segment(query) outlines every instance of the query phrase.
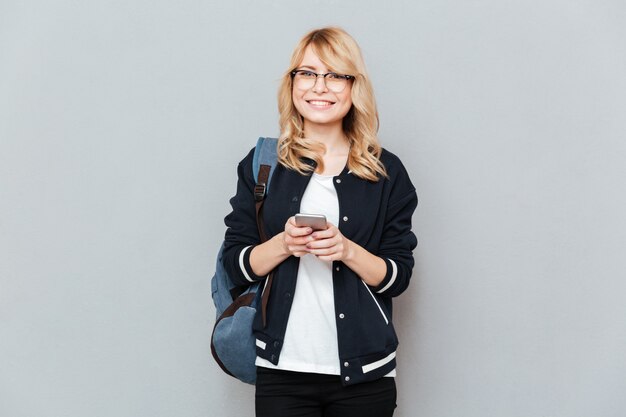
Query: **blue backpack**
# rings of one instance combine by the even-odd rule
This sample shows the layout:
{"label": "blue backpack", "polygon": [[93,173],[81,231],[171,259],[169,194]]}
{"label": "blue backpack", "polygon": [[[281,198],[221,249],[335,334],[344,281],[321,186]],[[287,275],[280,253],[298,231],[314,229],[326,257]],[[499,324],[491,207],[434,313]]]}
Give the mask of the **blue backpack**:
{"label": "blue backpack", "polygon": [[[254,283],[245,289],[234,285],[223,266],[223,242],[217,257],[215,273],[211,280],[212,296],[216,311],[216,320],[211,339],[211,349],[213,357],[224,372],[246,383],[254,384],[256,380],[256,369],[255,365],[256,355],[255,337],[252,332],[252,324],[257,311],[261,306],[261,296],[257,297],[257,292],[263,291],[263,285],[266,280]],[[271,177],[277,162],[277,139],[260,137],[257,142],[253,160],[253,170],[256,182],[255,191],[255,198],[257,206],[257,221],[261,237],[265,240],[260,217],[261,207],[270,185]]]}

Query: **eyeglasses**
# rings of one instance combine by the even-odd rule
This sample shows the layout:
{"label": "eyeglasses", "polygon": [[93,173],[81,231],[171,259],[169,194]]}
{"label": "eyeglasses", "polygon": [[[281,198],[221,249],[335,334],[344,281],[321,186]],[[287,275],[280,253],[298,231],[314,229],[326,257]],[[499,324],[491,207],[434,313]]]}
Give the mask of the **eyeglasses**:
{"label": "eyeglasses", "polygon": [[331,72],[324,74],[318,74],[308,70],[295,70],[291,72],[291,76],[294,82],[295,87],[302,90],[307,90],[313,88],[317,81],[317,78],[321,76],[324,80],[325,85],[330,90],[336,93],[342,92],[345,88],[350,80],[354,80],[356,78],[351,75],[342,75]]}

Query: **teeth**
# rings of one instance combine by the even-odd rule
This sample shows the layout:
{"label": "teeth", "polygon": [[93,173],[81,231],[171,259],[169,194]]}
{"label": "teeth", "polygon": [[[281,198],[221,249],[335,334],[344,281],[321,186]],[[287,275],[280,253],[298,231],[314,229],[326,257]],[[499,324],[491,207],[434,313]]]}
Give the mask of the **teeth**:
{"label": "teeth", "polygon": [[334,104],[331,102],[325,101],[321,101],[313,100],[309,102],[310,104],[320,106],[328,106]]}

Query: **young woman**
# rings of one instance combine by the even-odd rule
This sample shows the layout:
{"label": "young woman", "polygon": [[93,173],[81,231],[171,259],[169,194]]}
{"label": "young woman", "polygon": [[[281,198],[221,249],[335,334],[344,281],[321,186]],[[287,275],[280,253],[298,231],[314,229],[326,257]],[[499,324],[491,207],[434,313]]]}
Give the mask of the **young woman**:
{"label": "young woman", "polygon": [[[407,288],[414,263],[412,252],[417,243],[411,228],[411,218],[418,202],[415,190],[402,163],[395,155],[381,148],[377,140],[378,116],[372,87],[357,42],[340,28],[323,28],[306,34],[293,52],[290,67],[283,77],[278,96],[281,132],[278,144],[278,163],[272,178],[271,189],[264,203],[264,228],[270,240],[260,244],[255,214],[252,151],[239,163],[237,193],[231,200],[232,210],[225,220],[227,226],[224,261],[228,274],[241,285],[263,279],[273,270],[274,276],[267,306],[265,324],[258,313],[254,328],[257,345],[256,417],[308,416],[379,417],[392,416],[396,405],[395,375],[397,338],[391,321],[392,299]],[[295,213],[323,214],[328,221],[322,230],[296,224]]]}

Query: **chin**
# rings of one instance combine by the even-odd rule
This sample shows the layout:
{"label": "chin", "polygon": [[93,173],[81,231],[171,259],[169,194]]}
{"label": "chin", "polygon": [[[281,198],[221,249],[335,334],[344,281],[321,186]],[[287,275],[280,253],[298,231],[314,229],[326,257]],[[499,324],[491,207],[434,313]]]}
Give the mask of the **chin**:
{"label": "chin", "polygon": [[341,119],[333,118],[331,119],[327,118],[306,117],[306,116],[303,118],[306,120],[310,123],[312,123],[320,125],[333,125],[338,123],[340,124],[341,123]]}

